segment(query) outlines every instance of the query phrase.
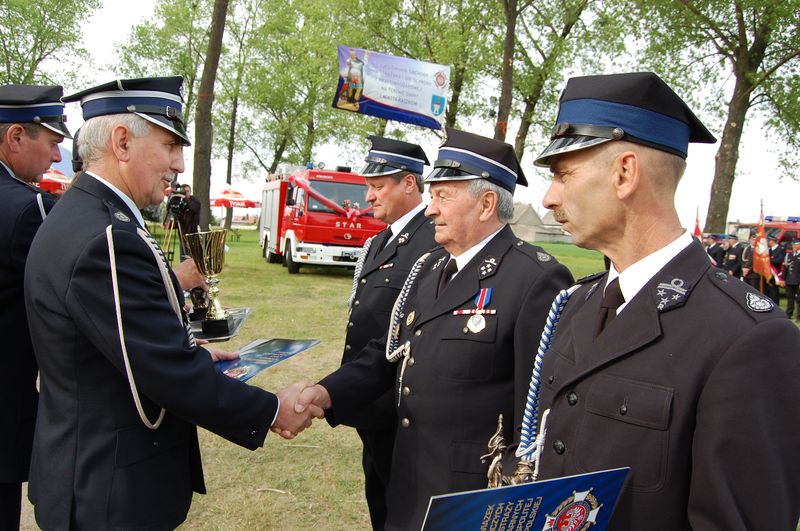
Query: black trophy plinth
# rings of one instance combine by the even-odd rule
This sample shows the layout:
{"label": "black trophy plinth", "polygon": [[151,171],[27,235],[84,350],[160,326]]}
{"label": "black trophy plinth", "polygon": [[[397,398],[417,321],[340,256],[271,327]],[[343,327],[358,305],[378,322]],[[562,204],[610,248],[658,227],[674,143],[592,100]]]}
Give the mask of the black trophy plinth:
{"label": "black trophy plinth", "polygon": [[201,328],[204,336],[217,337],[232,336],[234,325],[234,320],[230,317],[222,319],[205,319],[201,321]]}

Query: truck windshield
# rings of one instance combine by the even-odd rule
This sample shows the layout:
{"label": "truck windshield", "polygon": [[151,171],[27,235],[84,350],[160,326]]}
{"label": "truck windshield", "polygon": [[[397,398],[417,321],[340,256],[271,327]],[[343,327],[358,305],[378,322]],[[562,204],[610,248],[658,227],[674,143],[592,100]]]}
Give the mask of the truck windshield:
{"label": "truck windshield", "polygon": [[[366,189],[366,185],[321,181],[312,181],[310,184],[313,189],[331,201],[345,208],[352,208],[360,210],[367,206],[365,199]],[[308,208],[309,212],[318,212],[335,213],[335,212],[309,195]],[[368,215],[372,215],[371,211]]]}

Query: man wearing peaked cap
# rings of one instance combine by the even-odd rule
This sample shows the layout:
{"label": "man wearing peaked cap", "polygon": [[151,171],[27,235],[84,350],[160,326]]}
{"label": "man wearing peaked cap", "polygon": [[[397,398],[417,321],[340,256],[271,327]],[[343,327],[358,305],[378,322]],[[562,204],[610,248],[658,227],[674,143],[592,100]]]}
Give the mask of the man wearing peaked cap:
{"label": "man wearing peaked cap", "polygon": [[480,460],[503,415],[502,435],[509,444],[516,440],[523,412],[525,390],[533,365],[533,354],[553,297],[573,281],[569,271],[547,252],[517,239],[507,224],[513,213],[513,191],[517,183],[526,183],[511,145],[450,128],[428,178],[432,200],[424,213],[434,221],[435,241],[444,247],[421,256],[404,283],[391,314],[388,333],[379,341],[370,342],[353,360],[302,393],[298,400],[301,410],[307,403],[322,406],[333,426],[390,389],[397,418],[395,446],[387,495],[388,512],[385,529],[400,530],[421,528],[430,496],[487,487],[490,463]]}
{"label": "man wearing peaked cap", "polygon": [[22,482],[27,481],[38,395],[36,388],[37,370],[25,312],[23,289],[24,266],[31,242],[43,219],[53,206],[54,198],[31,184],[42,180],[42,175],[51,164],[61,160],[59,145],[65,136],[69,138],[61,101],[62,88],[58,86],[0,85],[0,336],[5,342],[4,368],[0,373],[0,394],[3,406],[0,413],[0,529],[17,529],[19,525]]}
{"label": "man wearing peaked cap", "polygon": [[543,201],[579,246],[595,249],[608,256],[613,264],[609,272],[587,278],[572,294],[557,321],[550,351],[544,356],[541,375],[530,382],[541,394],[540,412],[549,408],[540,455],[539,479],[623,467],[631,469],[608,527],[617,531],[696,529],[795,529],[800,515],[800,398],[800,332],[774,303],[746,284],[713,267],[703,249],[681,225],[674,204],[675,190],[684,171],[689,142],[712,142],[713,137],[669,86],[651,72],[570,78],[565,89],[551,143],[535,162],[550,169],[553,181]]}
{"label": "man wearing peaked cap", "polygon": [[181,124],[180,77],[116,81],[90,89],[64,100],[82,102],[85,121],[81,129],[79,151],[85,167],[40,229],[31,247],[25,275],[25,292],[30,328],[41,376],[41,397],[34,441],[29,493],[38,523],[43,529],[174,529],[186,518],[193,492],[206,492],[195,425],[200,425],[250,450],[261,446],[270,425],[294,434],[310,423],[308,416],[297,416],[278,396],[229,378],[214,368],[213,360],[232,357],[224,352],[197,346],[183,310],[183,291],[155,239],[148,233],[139,209],[163,201],[164,190],[184,167],[182,148],[188,141]]}
{"label": "man wearing peaked cap", "polygon": [[[430,163],[420,145],[383,137],[370,135],[371,146],[361,173],[367,184],[366,200],[371,204],[375,218],[387,223],[388,227],[365,243],[354,274],[342,364],[351,361],[371,339],[379,339],[387,329],[389,316],[399,292],[415,261],[423,254],[436,246],[433,227],[424,214],[425,205],[422,201],[424,166]],[[386,517],[386,488],[389,482],[396,418],[392,392],[388,391],[382,397],[358,411],[350,418],[339,419],[343,424],[356,427],[364,445],[362,459],[365,478],[365,492],[373,529],[383,529]]]}

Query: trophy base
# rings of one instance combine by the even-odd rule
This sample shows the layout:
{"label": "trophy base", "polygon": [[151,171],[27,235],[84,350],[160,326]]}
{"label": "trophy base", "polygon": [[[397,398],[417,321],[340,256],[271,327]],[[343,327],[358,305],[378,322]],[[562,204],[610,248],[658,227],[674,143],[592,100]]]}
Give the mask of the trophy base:
{"label": "trophy base", "polygon": [[188,314],[188,318],[190,322],[198,321],[202,321],[206,316],[208,309],[206,308],[194,308],[192,312]]}
{"label": "trophy base", "polygon": [[229,317],[224,319],[209,319],[201,321],[202,332],[204,336],[212,337],[221,336],[228,336],[232,335],[232,330],[234,327],[234,320]]}

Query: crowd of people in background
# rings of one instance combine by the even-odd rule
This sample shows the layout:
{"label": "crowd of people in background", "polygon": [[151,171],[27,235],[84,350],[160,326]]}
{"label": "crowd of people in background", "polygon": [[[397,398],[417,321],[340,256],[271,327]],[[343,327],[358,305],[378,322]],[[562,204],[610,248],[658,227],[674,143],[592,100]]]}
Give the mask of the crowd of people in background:
{"label": "crowd of people in background", "polygon": [[[775,235],[768,235],[767,239],[771,269],[771,275],[767,278],[755,270],[753,260],[756,235],[751,235],[748,242],[741,242],[736,234],[705,234],[703,238],[704,245],[713,265],[725,271],[731,276],[747,283],[771,299],[776,305],[780,305],[781,297],[781,288],[784,288],[786,297],[786,313],[789,318],[795,317],[795,308],[800,302],[798,298],[800,282],[800,238],[778,240]],[[797,312],[796,318],[800,323],[800,312]]]}

